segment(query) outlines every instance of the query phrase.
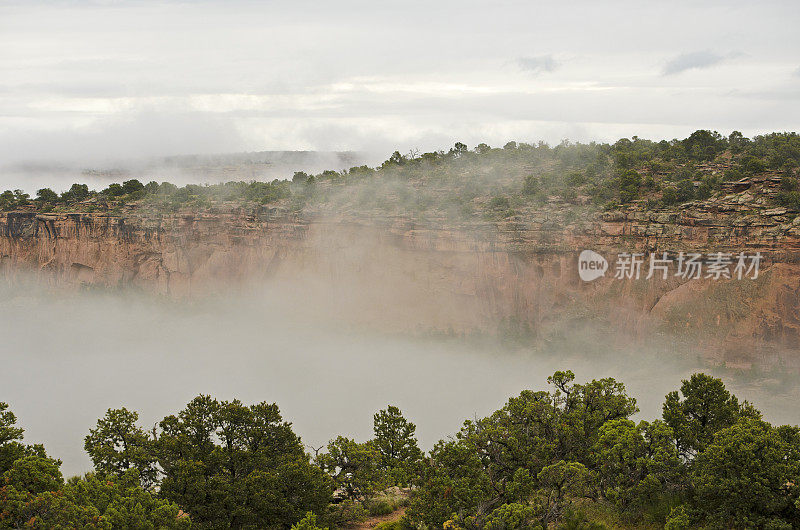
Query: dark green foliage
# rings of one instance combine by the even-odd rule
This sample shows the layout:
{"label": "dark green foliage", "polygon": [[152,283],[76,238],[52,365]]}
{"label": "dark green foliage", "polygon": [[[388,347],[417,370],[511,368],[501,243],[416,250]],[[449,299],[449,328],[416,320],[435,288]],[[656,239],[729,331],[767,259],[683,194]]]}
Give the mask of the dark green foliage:
{"label": "dark green foliage", "polygon": [[294,173],[292,180],[292,182],[297,183],[304,183],[309,180],[309,175],[304,172],[300,171]]}
{"label": "dark green foliage", "polygon": [[605,528],[577,508],[599,495],[605,507],[613,506],[621,520],[676,529],[699,527],[718,528],[791,528],[800,525],[800,430],[796,427],[772,427],[759,419],[759,412],[730,394],[719,379],[696,373],[677,391],[666,396],[664,421],[634,423],[628,417],[635,412],[635,403],[624,394],[624,387],[612,380],[594,381],[585,385],[574,384],[571,372],[558,372],[548,380],[556,387],[552,392],[525,392],[489,417],[467,422],[455,438],[437,443],[426,466],[425,478],[413,496],[409,514],[412,522],[433,527],[460,528],[541,528]]}
{"label": "dark green foliage", "polygon": [[798,190],[798,182],[796,178],[786,176],[781,179],[780,190],[784,192],[790,192]]}
{"label": "dark green foliage", "polygon": [[800,211],[800,191],[782,191],[777,194],[776,198],[776,202],[781,205],[785,207]]}
{"label": "dark green foliage", "polygon": [[11,469],[15,461],[22,458],[31,457],[35,457],[46,458],[45,449],[40,445],[26,445],[22,443],[24,430],[16,426],[16,416],[10,411],[7,403],[0,402],[0,477],[5,473]]}
{"label": "dark green foliage", "polygon": [[418,475],[423,455],[418,446],[415,434],[416,426],[404,418],[399,408],[390,405],[385,409],[378,412],[374,415],[374,423],[373,427],[374,437],[373,446],[379,452],[378,467],[387,477],[389,485],[409,486]]}
{"label": "dark green foliage", "polygon": [[620,202],[624,204],[633,201],[639,196],[642,179],[638,172],[631,170],[626,170],[620,174],[617,180],[618,184]]}
{"label": "dark green foliage", "polygon": [[692,468],[692,479],[696,494],[696,502],[702,511],[705,521],[721,528],[797,528],[800,524],[800,483],[800,435],[797,428],[786,428],[776,429],[764,422],[756,419],[744,418],[737,423],[718,432],[712,441],[697,457]]}
{"label": "dark green foliage", "polygon": [[[8,408],[8,404],[0,401],[0,447],[2,447],[9,442],[21,439],[24,432],[22,428],[15,427],[16,423],[16,416]],[[5,469],[0,468],[0,472],[4,472]]]}
{"label": "dark green foliage", "polygon": [[117,183],[112,183],[104,190],[100,193],[109,197],[115,197],[119,196],[124,195],[125,191],[122,185]]}
{"label": "dark green foliage", "polygon": [[79,202],[84,200],[89,197],[90,192],[88,186],[89,185],[74,183],[69,190],[61,194],[61,198],[63,202]]}
{"label": "dark green foliage", "polygon": [[36,200],[41,202],[53,204],[59,201],[59,197],[54,191],[49,188],[44,188],[37,191],[37,196]]}
{"label": "dark green foliage", "polygon": [[152,487],[156,484],[157,474],[155,467],[155,457],[152,439],[137,425],[138,413],[122,409],[109,409],[104,417],[97,421],[97,425],[85,438],[84,448],[90,456],[97,472],[102,475],[122,475],[130,469],[136,469],[145,489]]}
{"label": "dark green foliage", "polygon": [[695,190],[694,195],[696,199],[704,200],[710,198],[718,184],[717,179],[709,178],[704,178],[700,184]]}
{"label": "dark green foliage", "polygon": [[677,183],[676,194],[676,199],[678,203],[683,203],[691,200],[695,198],[695,189],[694,184],[691,180],[687,179],[683,179]]}
{"label": "dark green foliage", "polygon": [[694,132],[686,139],[681,142],[686,153],[689,158],[699,161],[709,161],[714,159],[716,155],[727,149],[727,142],[717,131],[699,130]]}
{"label": "dark green foliage", "polygon": [[766,163],[761,159],[752,155],[746,155],[740,160],[739,167],[740,171],[746,176],[760,173],[766,169]]}
{"label": "dark green foliage", "polygon": [[179,516],[179,506],[157,498],[140,487],[140,476],[134,468],[121,475],[106,474],[101,478],[91,473],[82,478],[75,477],[65,484],[60,469],[61,462],[47,457],[42,446],[25,446],[21,444],[22,430],[14,426],[16,419],[4,403],[0,403],[0,528],[32,527],[37,528],[186,528],[192,523],[188,516]]}
{"label": "dark green foliage", "polygon": [[408,161],[406,157],[400,154],[399,151],[396,151],[382,164],[381,169],[390,168],[394,166],[401,166],[405,165]]}
{"label": "dark green foliage", "polygon": [[594,446],[598,439],[601,427],[608,421],[627,418],[637,410],[634,400],[625,394],[624,385],[612,379],[595,380],[583,385],[573,383],[574,373],[557,371],[548,381],[555,387],[551,392],[523,391],[518,397],[510,399],[506,406],[484,419],[466,422],[454,439],[440,442],[434,447],[422,485],[414,496],[409,512],[414,522],[440,527],[454,513],[475,515],[478,527],[486,515],[503,504],[528,503],[535,499],[540,520],[545,523],[555,520],[567,505],[566,498],[580,493],[589,475],[587,471],[594,463]]}
{"label": "dark green foliage", "polygon": [[379,467],[381,459],[381,454],[372,442],[359,443],[342,435],[328,443],[327,452],[318,456],[317,463],[333,480],[335,487],[343,492],[351,500],[364,500],[368,499],[387,486],[386,476]]}
{"label": "dark green foliage", "polygon": [[46,457],[34,456],[27,456],[18,459],[12,464],[11,468],[4,473],[3,478],[5,483],[10,485],[19,491],[24,491],[35,495],[45,492],[58,490],[63,484],[63,478],[59,468],[61,463]]}
{"label": "dark green foliage", "polygon": [[750,142],[749,138],[744,137],[742,133],[738,131],[733,131],[728,138],[728,145],[732,152],[737,153],[746,147]]}
{"label": "dark green foliage", "polygon": [[673,187],[668,187],[663,190],[661,200],[663,204],[668,206],[673,205],[679,202],[677,189]]}
{"label": "dark green foliage", "polygon": [[14,192],[6,190],[0,194],[0,209],[7,210],[11,209],[17,205],[16,198]]}
{"label": "dark green foliage", "polygon": [[682,382],[680,392],[674,391],[667,395],[663,407],[663,420],[672,429],[677,449],[682,456],[689,458],[704,450],[717,432],[733,425],[743,416],[757,418],[761,415],[746,402],[740,405],[736,396],[731,395],[720,379],[703,374],[693,374],[690,379]]}
{"label": "dark green foliage", "polygon": [[39,490],[26,489],[26,484],[10,473],[6,475],[5,487],[0,488],[0,528],[16,528],[24,526],[38,528],[159,528],[170,529],[187,528],[192,524],[189,515],[181,514],[178,506],[157,498],[140,488],[138,476],[132,471],[122,476],[102,479],[93,474],[88,474],[82,478],[75,477],[64,484],[56,465],[41,459],[37,462],[32,459],[24,459],[15,463],[15,467],[26,467],[25,472],[34,477],[26,483],[34,482]]}
{"label": "dark green foliage", "polygon": [[167,416],[160,424],[161,432],[155,445],[158,462],[164,473],[160,491],[161,496],[181,506],[191,515],[195,523],[205,528],[258,527],[262,528],[288,526],[302,518],[305,512],[324,513],[331,491],[329,481],[321,471],[310,463],[297,436],[292,432],[290,424],[283,421],[276,405],[261,403],[247,407],[237,400],[220,402],[207,396],[199,396],[192,401],[176,416]]}
{"label": "dark green foliage", "polygon": [[154,181],[150,181],[149,183],[144,186],[144,190],[145,194],[153,195],[154,194],[158,193],[160,189],[160,185],[156,182]]}
{"label": "dark green foliage", "polygon": [[291,530],[327,530],[319,525],[317,516],[312,512],[307,512],[304,518],[299,521],[291,526]]}
{"label": "dark green foliage", "polygon": [[[418,448],[413,424],[393,405],[374,414],[374,438],[362,444],[340,435],[312,465],[290,425],[282,420],[277,406],[263,403],[250,406],[199,396],[177,415],[166,417],[151,436],[136,425],[137,415],[125,409],[109,410],[85,440],[98,472],[63,482],[59,461],[48,458],[41,446],[24,446],[14,415],[0,402],[0,528],[181,528],[192,524],[205,528],[289,528],[311,530],[348,525],[368,517],[394,513],[410,493],[408,515],[379,527],[386,530],[409,530],[414,527],[480,530],[567,528],[598,529],[610,525],[669,528],[800,528],[800,427],[773,427],[747,402],[741,403],[718,378],[696,373],[665,397],[662,420],[632,422],[638,408],[621,383],[609,378],[578,384],[571,371],[557,372],[548,379],[551,391],[524,391],[486,418],[465,421],[459,433],[437,443],[426,458]],[[329,506],[334,485],[348,499]],[[407,490],[385,489],[397,483],[414,485]],[[147,476],[156,463],[162,474]]]}
{"label": "dark green foliage", "polygon": [[523,194],[530,196],[533,196],[539,193],[541,189],[539,179],[533,175],[529,175],[525,177],[522,190]]}
{"label": "dark green foliage", "polygon": [[674,443],[673,432],[670,427],[658,420],[652,423],[642,421],[638,425],[628,419],[607,422],[600,429],[601,433],[596,448],[597,486],[602,496],[614,504],[624,514],[645,514],[656,523],[663,523],[676,496],[685,489],[684,470]]}
{"label": "dark green foliage", "polygon": [[122,186],[122,190],[124,194],[128,194],[132,193],[137,192],[144,189],[144,185],[136,179],[132,179],[127,181],[123,182]]}

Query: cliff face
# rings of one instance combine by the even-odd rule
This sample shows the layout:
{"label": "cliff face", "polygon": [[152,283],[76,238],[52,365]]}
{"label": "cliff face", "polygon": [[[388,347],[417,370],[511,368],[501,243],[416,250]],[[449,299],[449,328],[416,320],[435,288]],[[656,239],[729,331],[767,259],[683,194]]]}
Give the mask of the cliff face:
{"label": "cliff face", "polygon": [[[398,331],[488,332],[521,331],[537,335],[586,322],[601,322],[643,338],[658,330],[675,332],[701,343],[712,358],[740,366],[754,361],[794,358],[800,347],[800,224],[780,211],[765,211],[742,222],[742,214],[733,219],[716,204],[692,205],[680,213],[611,212],[564,227],[550,226],[546,219],[509,220],[500,224],[420,223],[402,219],[379,222],[350,218],[299,220],[233,210],[228,213],[184,215],[132,215],[8,213],[0,215],[0,271],[9,280],[32,273],[55,287],[88,285],[137,289],[173,297],[197,296],[261,281],[296,287],[318,303],[324,299],[333,314],[349,322]],[[671,274],[665,279],[637,280],[613,279],[613,259],[620,252],[759,252],[764,256],[758,280],[682,279]],[[582,249],[594,249],[608,258],[612,269],[602,278],[588,284],[579,278],[576,258]]]}

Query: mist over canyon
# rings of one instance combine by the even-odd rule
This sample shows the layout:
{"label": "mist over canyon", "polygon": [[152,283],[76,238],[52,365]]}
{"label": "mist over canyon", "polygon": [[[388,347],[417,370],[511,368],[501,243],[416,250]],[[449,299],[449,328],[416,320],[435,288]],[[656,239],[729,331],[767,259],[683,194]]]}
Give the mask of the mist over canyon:
{"label": "mist over canyon", "polygon": [[[83,473],[91,467],[81,441],[95,421],[109,408],[127,407],[140,413],[143,426],[152,426],[169,411],[177,410],[199,393],[248,402],[276,402],[311,451],[341,432],[359,439],[370,436],[372,412],[394,403],[417,423],[420,442],[424,448],[457,429],[463,419],[483,416],[525,388],[546,388],[545,378],[555,370],[570,368],[580,377],[614,377],[624,382],[639,402],[642,417],[658,416],[663,396],[694,370],[709,368],[696,349],[663,339],[628,342],[605,330],[573,325],[567,337],[540,345],[491,337],[419,336],[371,331],[363,326],[344,326],[337,308],[338,295],[327,297],[294,283],[252,283],[246,289],[202,297],[192,302],[180,302],[134,292],[77,291],[57,294],[39,287],[4,288],[0,319],[3,329],[4,367],[1,380],[5,400],[13,406],[30,442],[43,443],[62,460],[65,475]],[[793,377],[776,372],[751,375],[729,370],[716,370],[740,397],[754,402],[772,422],[800,422],[794,402],[800,397],[800,386]]]}

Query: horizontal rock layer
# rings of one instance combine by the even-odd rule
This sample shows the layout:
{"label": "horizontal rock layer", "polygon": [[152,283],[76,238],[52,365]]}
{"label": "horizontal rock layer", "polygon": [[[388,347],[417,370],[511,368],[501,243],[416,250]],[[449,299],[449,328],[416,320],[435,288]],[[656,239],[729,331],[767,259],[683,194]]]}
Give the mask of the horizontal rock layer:
{"label": "horizontal rock layer", "polygon": [[[9,281],[30,274],[56,287],[88,285],[135,289],[175,297],[199,296],[261,281],[302,287],[313,300],[326,300],[333,314],[349,322],[398,331],[482,332],[519,331],[538,337],[591,322],[614,326],[643,339],[660,330],[698,341],[711,358],[737,365],[772,359],[795,359],[800,347],[800,225],[777,210],[750,215],[739,211],[734,219],[703,205],[691,205],[679,213],[634,211],[610,212],[559,227],[545,218],[511,219],[501,223],[423,223],[403,219],[379,220],[335,218],[296,219],[235,211],[217,214],[116,216],[103,214],[14,212],[0,214],[0,270]],[[687,280],[677,277],[630,280],[613,279],[613,259],[620,252],[759,252],[764,256],[758,280]],[[583,248],[598,251],[609,259],[611,271],[590,284],[579,279],[576,257]]]}

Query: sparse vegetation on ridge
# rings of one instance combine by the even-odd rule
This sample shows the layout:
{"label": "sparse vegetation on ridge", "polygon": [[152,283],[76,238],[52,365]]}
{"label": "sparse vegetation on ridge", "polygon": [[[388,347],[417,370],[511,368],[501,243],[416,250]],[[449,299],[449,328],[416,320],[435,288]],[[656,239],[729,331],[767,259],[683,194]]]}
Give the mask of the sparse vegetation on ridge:
{"label": "sparse vegetation on ridge", "polygon": [[769,178],[775,183],[765,198],[767,205],[781,206],[796,212],[800,207],[800,190],[797,183],[800,161],[800,137],[795,133],[773,133],[748,139],[736,131],[725,137],[713,131],[698,130],[685,139],[655,142],[636,137],[621,139],[612,144],[563,142],[556,146],[510,142],[498,149],[481,143],[472,150],[460,142],[447,151],[402,154],[396,152],[378,167],[359,166],[339,171],[327,170],[313,176],[297,171],[290,180],[256,181],[234,181],[218,184],[176,186],[167,182],[142,183],[134,178],[99,190],[89,190],[85,184],[75,184],[61,195],[47,188],[39,190],[34,198],[19,190],[0,193],[0,210],[31,208],[40,211],[116,211],[132,205],[141,210],[176,211],[185,208],[198,210],[231,207],[269,205],[287,212],[312,214],[329,211],[374,211],[379,214],[492,221],[525,216],[547,204],[569,209],[606,210],[635,205],[645,209],[670,209],[691,201],[702,201],[734,191],[737,181],[756,177]]}

